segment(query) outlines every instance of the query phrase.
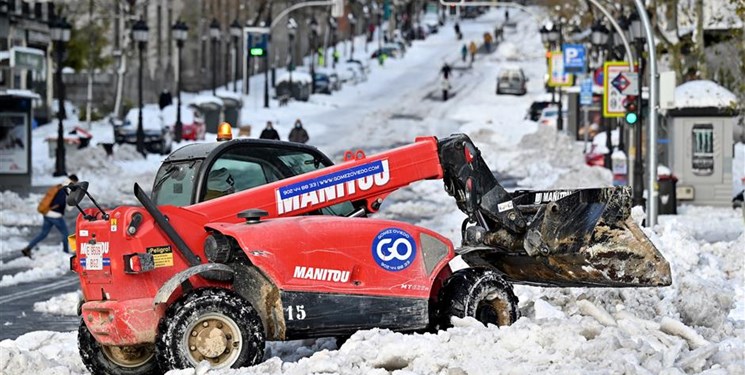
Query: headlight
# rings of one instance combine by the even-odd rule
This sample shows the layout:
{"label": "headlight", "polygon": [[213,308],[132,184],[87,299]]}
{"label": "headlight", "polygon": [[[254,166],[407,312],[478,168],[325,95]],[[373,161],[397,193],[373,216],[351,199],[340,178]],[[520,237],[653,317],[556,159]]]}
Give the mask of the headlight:
{"label": "headlight", "polygon": [[230,261],[231,255],[231,245],[229,239],[225,236],[219,233],[213,233],[206,238],[204,244],[204,252],[209,262],[216,263],[226,263]]}

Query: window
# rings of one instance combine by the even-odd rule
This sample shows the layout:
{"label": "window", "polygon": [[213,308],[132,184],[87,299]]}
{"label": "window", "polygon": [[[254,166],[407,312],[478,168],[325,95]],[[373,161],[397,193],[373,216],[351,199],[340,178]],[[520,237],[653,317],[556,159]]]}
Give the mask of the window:
{"label": "window", "polygon": [[692,170],[695,175],[702,176],[709,176],[713,174],[714,168],[714,139],[713,124],[695,124],[692,129]]}

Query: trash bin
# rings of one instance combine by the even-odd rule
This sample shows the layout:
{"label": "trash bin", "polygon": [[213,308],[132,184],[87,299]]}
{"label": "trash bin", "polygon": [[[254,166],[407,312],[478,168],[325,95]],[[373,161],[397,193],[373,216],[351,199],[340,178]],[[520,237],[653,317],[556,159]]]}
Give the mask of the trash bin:
{"label": "trash bin", "polygon": [[242,99],[241,95],[233,92],[223,91],[216,94],[223,102],[223,121],[227,122],[234,127],[239,127],[243,124],[240,123],[240,114],[242,106]]}
{"label": "trash bin", "polygon": [[659,214],[677,214],[677,201],[676,190],[677,178],[671,174],[663,175],[658,176],[658,185],[659,189],[658,194],[658,210]]}
{"label": "trash bin", "polygon": [[204,117],[205,125],[205,131],[209,133],[216,134],[217,132],[217,128],[221,120],[223,106],[224,106],[223,100],[218,97],[210,95],[199,95],[190,101],[188,104],[197,107]]}

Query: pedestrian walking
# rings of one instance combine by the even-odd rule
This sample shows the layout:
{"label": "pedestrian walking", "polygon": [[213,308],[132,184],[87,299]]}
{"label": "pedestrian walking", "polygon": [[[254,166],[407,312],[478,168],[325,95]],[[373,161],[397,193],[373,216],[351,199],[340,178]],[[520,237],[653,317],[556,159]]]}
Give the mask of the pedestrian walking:
{"label": "pedestrian walking", "polygon": [[442,75],[445,80],[449,79],[452,69],[447,62],[445,62],[442,67],[440,71]]}
{"label": "pedestrian walking", "polygon": [[280,138],[278,132],[274,129],[271,121],[267,121],[266,127],[263,130],[259,138],[262,139],[280,140]]}
{"label": "pedestrian walking", "polygon": [[458,40],[460,40],[462,39],[462,35],[459,23],[456,22],[454,26],[455,33],[457,37]]}
{"label": "pedestrian walking", "polygon": [[468,52],[468,48],[466,44],[463,44],[461,51],[462,60],[465,64],[467,58]]}
{"label": "pedestrian walking", "polygon": [[471,58],[471,64],[474,62],[475,58],[475,54],[476,54],[478,49],[476,43],[473,41],[471,41],[469,45],[469,50]]}
{"label": "pedestrian walking", "polygon": [[487,51],[487,53],[491,53],[491,46],[493,41],[492,37],[490,33],[487,32],[483,34],[484,44]]}
{"label": "pedestrian walking", "polygon": [[57,228],[62,237],[63,252],[69,253],[68,237],[69,233],[64,217],[67,193],[65,187],[71,184],[78,182],[78,177],[75,175],[69,175],[64,183],[53,186],[49,188],[37,207],[37,211],[43,215],[43,223],[41,231],[37,236],[32,239],[26,247],[21,250],[22,254],[27,257],[31,257],[31,252],[37,244],[46,238],[53,227]]}
{"label": "pedestrian walking", "polygon": [[447,101],[449,97],[449,92],[451,88],[450,82],[447,78],[443,78],[441,81],[441,86],[443,97],[443,101]]}
{"label": "pedestrian walking", "polygon": [[298,117],[295,122],[293,128],[289,134],[288,140],[292,142],[302,143],[306,143],[309,139],[308,133],[304,128],[302,122]]}

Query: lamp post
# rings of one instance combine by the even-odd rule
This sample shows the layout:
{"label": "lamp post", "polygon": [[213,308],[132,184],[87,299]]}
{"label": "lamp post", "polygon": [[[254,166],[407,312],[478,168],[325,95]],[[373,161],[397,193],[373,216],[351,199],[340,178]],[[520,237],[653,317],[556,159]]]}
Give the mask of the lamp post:
{"label": "lamp post", "polygon": [[315,80],[315,49],[316,39],[319,31],[318,28],[318,23],[314,16],[312,17],[309,23],[310,29],[310,52],[311,50],[310,57],[311,57],[310,62],[311,87],[311,93],[315,93],[315,87],[316,89]]}
{"label": "lamp post", "polygon": [[332,69],[335,69],[337,57],[337,43],[338,45],[337,34],[338,25],[335,17],[330,16],[328,19],[328,23],[330,28],[331,36],[331,41],[333,45],[332,56]]}
{"label": "lamp post", "polygon": [[356,29],[356,25],[357,21],[352,12],[350,12],[347,17],[348,17],[350,32],[350,40],[351,44],[350,59],[354,60],[355,41]]}
{"label": "lamp post", "polygon": [[382,27],[382,23],[384,15],[384,12],[382,8],[378,8],[378,23],[377,27],[378,35],[378,53],[382,53],[382,40],[383,36]]}
{"label": "lamp post", "polygon": [[177,77],[177,114],[174,132],[174,140],[177,142],[181,142],[183,130],[183,125],[181,121],[181,102],[182,62],[181,58],[182,54],[181,52],[188,35],[188,26],[179,19],[171,28],[173,39],[176,40],[178,72]]}
{"label": "lamp post", "polygon": [[212,50],[212,88],[213,96],[216,96],[216,78],[217,72],[216,73],[217,60],[216,62],[217,54],[217,44],[221,36],[220,24],[214,17],[210,24],[209,29],[210,35],[212,42],[213,47]]}
{"label": "lamp post", "polygon": [[239,60],[239,53],[240,49],[239,47],[240,39],[242,32],[242,28],[240,24],[236,18],[230,25],[230,33],[233,40],[234,56],[234,63],[232,71],[233,87],[233,91],[237,93],[238,91],[237,87],[237,83]]}
{"label": "lamp post", "polygon": [[58,92],[58,107],[57,114],[58,122],[56,150],[55,170],[52,175],[56,177],[67,175],[66,169],[63,120],[66,116],[64,106],[65,97],[62,79],[62,69],[65,43],[70,40],[71,29],[71,25],[61,18],[57,18],[50,22],[50,35],[55,44],[57,63],[57,68],[55,72],[55,79]]}
{"label": "lamp post", "polygon": [[[604,52],[611,51],[609,44],[610,39],[609,36],[609,30],[598,20],[592,27],[591,40],[593,45],[596,49],[602,66],[603,56],[604,58]],[[612,131],[610,123],[601,115],[601,120],[605,129],[606,137],[606,147],[608,151],[604,156],[604,167],[612,170],[612,154],[613,150],[612,137]]]}
{"label": "lamp post", "polygon": [[364,50],[366,54],[368,52],[368,48],[369,40],[367,34],[370,24],[370,12],[368,6],[364,5],[366,6],[363,6],[363,13],[365,21],[364,25],[365,29],[364,31],[366,35],[365,38],[365,48]]}
{"label": "lamp post", "polygon": [[295,44],[294,44],[296,33],[297,27],[297,23],[294,18],[290,17],[288,20],[287,25],[289,41],[288,46],[288,68],[289,78],[290,96],[292,97],[293,88],[292,81],[292,73],[294,70],[294,58]]}
{"label": "lamp post", "polygon": [[136,133],[137,149],[138,152],[145,156],[143,121],[142,111],[143,107],[143,67],[144,65],[143,54],[148,38],[148,28],[146,22],[140,18],[133,26],[132,29],[133,39],[137,42],[139,57],[138,82],[138,124]]}
{"label": "lamp post", "polygon": [[[612,43],[613,59],[617,58],[623,60],[624,54],[623,41],[619,33],[614,33]],[[619,135],[618,149],[626,153],[626,147],[625,142],[626,134],[625,136],[626,130],[624,127],[623,121],[618,121]],[[629,23],[628,18],[622,15],[617,22],[620,28],[624,30],[624,34],[628,34]]]}
{"label": "lamp post", "polygon": [[[555,23],[547,34],[549,42],[555,43],[560,51],[563,43],[562,26],[560,22],[557,26]],[[563,122],[562,99],[562,92],[561,87],[558,87],[558,104],[557,131],[563,131]]]}
{"label": "lamp post", "polygon": [[[637,97],[637,105],[639,117],[637,124],[634,127],[634,137],[635,151],[634,170],[633,193],[632,204],[637,205],[644,205],[645,201],[643,197],[644,184],[643,179],[644,169],[642,159],[642,97],[642,92],[643,82],[640,78],[644,76],[645,61],[643,56],[644,48],[644,36],[641,21],[638,13],[634,12],[629,16],[629,34],[635,43],[638,65],[638,73],[640,85],[639,94]],[[648,168],[655,168],[656,166],[649,165]]]}

